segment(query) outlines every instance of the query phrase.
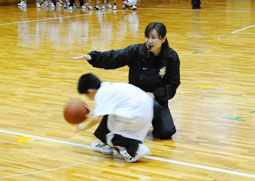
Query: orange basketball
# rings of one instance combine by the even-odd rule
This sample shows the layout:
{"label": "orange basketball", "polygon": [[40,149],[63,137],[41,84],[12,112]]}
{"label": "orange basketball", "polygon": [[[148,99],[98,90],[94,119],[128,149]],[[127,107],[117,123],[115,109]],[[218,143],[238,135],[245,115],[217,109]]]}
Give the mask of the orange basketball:
{"label": "orange basketball", "polygon": [[89,112],[88,106],[85,103],[78,99],[73,99],[67,104],[64,110],[64,117],[67,122],[73,124],[78,124],[82,122],[86,119]]}

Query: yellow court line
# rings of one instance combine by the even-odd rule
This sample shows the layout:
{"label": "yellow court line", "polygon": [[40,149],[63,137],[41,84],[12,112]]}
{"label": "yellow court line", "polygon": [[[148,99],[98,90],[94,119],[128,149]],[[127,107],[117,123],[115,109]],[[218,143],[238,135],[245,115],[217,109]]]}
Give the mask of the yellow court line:
{"label": "yellow court line", "polygon": [[201,89],[211,87],[213,86],[220,85],[229,81],[236,80],[238,79],[247,77],[249,74],[247,75],[237,76],[228,80],[224,80],[214,84],[204,85],[197,85],[201,87],[199,88],[203,88]]}
{"label": "yellow court line", "polygon": [[[255,74],[252,74],[250,73],[246,75],[237,76],[232,78],[228,80],[224,80],[214,84],[203,85],[199,84],[201,85],[195,84],[187,84],[190,85],[198,86],[198,89],[191,91],[185,91],[180,95],[184,95],[189,94],[187,95],[193,94],[203,89],[208,88],[219,85],[223,84],[230,81],[239,79],[244,78],[250,75],[255,75]],[[234,88],[226,88],[229,89],[236,89]],[[251,92],[254,92],[254,90],[251,90]]]}
{"label": "yellow court line", "polygon": [[218,84],[212,84],[208,85],[199,85],[199,87],[203,89],[206,88],[211,87],[216,85]]}
{"label": "yellow court line", "polygon": [[[17,145],[18,144],[22,143],[29,140],[33,139],[32,137],[18,136],[6,134],[3,135],[6,135],[11,136],[16,138],[17,137],[21,139],[16,142],[9,145],[7,145],[0,147],[0,149],[2,149]],[[70,128],[74,128],[71,126],[67,127],[65,127],[58,130],[43,134],[44,135],[40,135],[37,137],[42,137],[48,135],[59,132],[70,129]],[[0,134],[4,134],[2,133],[0,133]]]}
{"label": "yellow court line", "polygon": [[224,89],[232,90],[236,90],[236,88],[232,88],[224,87]]}

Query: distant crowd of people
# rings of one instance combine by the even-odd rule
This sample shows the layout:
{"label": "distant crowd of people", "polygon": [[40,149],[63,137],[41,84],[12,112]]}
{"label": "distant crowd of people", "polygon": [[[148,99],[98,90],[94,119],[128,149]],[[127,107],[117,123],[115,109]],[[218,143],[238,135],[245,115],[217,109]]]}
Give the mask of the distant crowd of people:
{"label": "distant crowd of people", "polygon": [[[101,5],[100,4],[100,0],[95,0],[94,7],[94,9],[91,0],[79,0],[79,4],[74,0],[63,0],[65,1],[59,0],[36,0],[36,7],[39,8],[44,7],[48,7],[55,8],[56,6],[61,8],[62,6],[64,9],[68,9],[73,10],[71,9],[76,8],[87,9],[91,11],[95,9],[95,10],[99,10],[108,8],[109,9],[113,8],[113,9],[113,10],[117,10],[117,0],[114,0],[113,5],[113,7],[109,1],[110,0],[102,0]],[[122,9],[126,10],[130,9],[133,10],[137,10],[136,3],[137,5],[137,0],[123,0],[123,2]],[[200,9],[201,7],[201,0],[191,0],[192,9]],[[27,0],[21,0],[20,4],[19,2],[18,5],[18,6],[22,8],[26,8],[27,6]]]}
{"label": "distant crowd of people", "polygon": [[[113,9],[113,10],[117,10],[117,0],[114,0],[113,5],[113,7],[109,1],[110,0],[102,0],[102,2],[99,1],[101,0],[95,0],[94,7],[94,9],[91,0],[79,0],[79,4],[73,0],[63,0],[65,1],[59,0],[36,0],[36,7],[38,8],[45,7],[49,7],[53,8],[58,7],[73,10],[71,9],[76,8],[87,9],[91,11],[95,9],[95,10],[99,10],[108,8],[109,9],[113,8]],[[136,6],[137,0],[124,0],[123,2],[122,9],[127,10],[127,9],[136,10],[137,8]],[[26,8],[27,6],[27,0],[21,0],[21,2],[17,5],[21,8]]]}

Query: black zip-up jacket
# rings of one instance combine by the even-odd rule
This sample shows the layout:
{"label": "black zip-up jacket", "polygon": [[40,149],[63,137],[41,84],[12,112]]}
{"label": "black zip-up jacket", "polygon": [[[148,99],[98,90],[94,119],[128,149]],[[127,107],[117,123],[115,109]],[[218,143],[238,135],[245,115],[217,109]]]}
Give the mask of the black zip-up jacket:
{"label": "black zip-up jacket", "polygon": [[180,84],[180,63],[178,55],[174,50],[169,47],[168,55],[165,61],[165,65],[158,63],[160,56],[156,57],[151,53],[148,52],[147,57],[145,53],[140,50],[145,49],[146,45],[144,44],[137,44],[126,47],[124,49],[105,51],[106,52],[92,51],[88,54],[93,58],[88,61],[93,67],[108,69],[114,69],[125,66],[129,66],[129,83],[133,84],[147,92],[152,92],[156,100],[162,105],[167,105],[168,100],[174,97],[177,88]]}

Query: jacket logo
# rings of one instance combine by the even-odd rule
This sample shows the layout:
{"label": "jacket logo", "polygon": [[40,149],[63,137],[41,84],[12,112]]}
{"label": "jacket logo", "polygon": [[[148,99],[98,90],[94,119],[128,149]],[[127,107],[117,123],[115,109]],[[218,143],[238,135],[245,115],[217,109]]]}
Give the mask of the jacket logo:
{"label": "jacket logo", "polygon": [[166,71],[166,66],[162,67],[159,71],[159,75],[162,79],[164,75],[165,75]]}

